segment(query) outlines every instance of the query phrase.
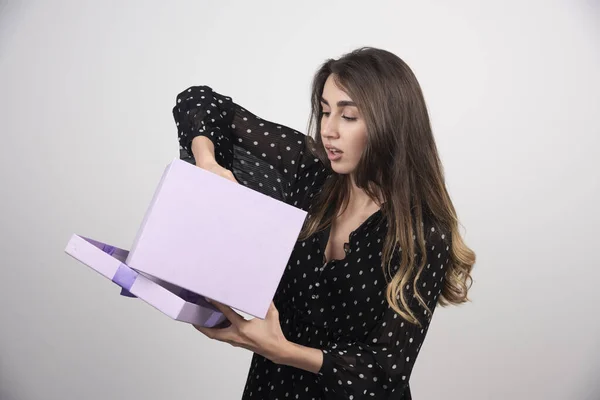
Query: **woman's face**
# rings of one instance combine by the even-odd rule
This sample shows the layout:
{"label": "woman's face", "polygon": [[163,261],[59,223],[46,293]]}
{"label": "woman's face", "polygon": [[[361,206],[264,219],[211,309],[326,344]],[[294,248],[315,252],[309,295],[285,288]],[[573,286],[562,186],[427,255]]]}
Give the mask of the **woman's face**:
{"label": "woman's face", "polygon": [[367,132],[365,122],[356,106],[350,97],[340,88],[335,83],[331,74],[325,82],[321,101],[322,113],[320,125],[321,138],[334,171],[340,174],[347,174],[352,172],[357,166],[367,141]]}

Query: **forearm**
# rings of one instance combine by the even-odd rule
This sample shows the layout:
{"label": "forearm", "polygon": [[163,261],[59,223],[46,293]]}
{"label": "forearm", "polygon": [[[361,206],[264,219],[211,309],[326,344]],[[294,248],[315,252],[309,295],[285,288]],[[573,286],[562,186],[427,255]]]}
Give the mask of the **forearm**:
{"label": "forearm", "polygon": [[191,147],[192,152],[197,166],[201,166],[207,164],[216,162],[215,155],[215,149],[214,145],[210,139],[206,137],[202,136],[197,136],[192,140]]}
{"label": "forearm", "polygon": [[319,372],[322,366],[323,360],[323,354],[321,350],[300,345],[292,342],[287,342],[289,343],[283,353],[281,358],[278,363],[279,364],[290,366],[310,372],[317,374]]}

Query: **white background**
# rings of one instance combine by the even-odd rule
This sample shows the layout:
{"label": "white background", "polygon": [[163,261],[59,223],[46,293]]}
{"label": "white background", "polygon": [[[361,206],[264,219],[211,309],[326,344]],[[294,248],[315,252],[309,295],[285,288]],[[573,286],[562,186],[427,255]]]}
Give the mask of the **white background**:
{"label": "white background", "polygon": [[470,305],[438,310],[411,379],[414,399],[520,399],[559,400],[600,399],[599,229],[600,61],[600,6],[598,1],[396,1],[392,2],[336,1],[325,2],[203,1],[0,1],[0,202],[0,400],[63,399],[238,399],[244,386],[251,353],[209,340],[186,324],[177,323],[139,301],[117,296],[119,288],[62,252],[71,234],[79,233],[128,249],[165,165],[178,155],[177,135],[171,112],[177,93],[192,85],[206,84],[263,117],[305,131],[308,116],[310,79],[321,62],[363,45],[381,47],[396,53],[413,68],[425,92],[450,191],[464,228],[465,240],[478,254]]}

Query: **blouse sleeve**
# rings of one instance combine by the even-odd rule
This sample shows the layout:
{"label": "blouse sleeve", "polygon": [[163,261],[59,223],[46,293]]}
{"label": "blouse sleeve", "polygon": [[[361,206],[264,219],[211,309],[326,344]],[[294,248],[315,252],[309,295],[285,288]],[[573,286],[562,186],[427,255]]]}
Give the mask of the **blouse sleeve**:
{"label": "blouse sleeve", "polygon": [[[351,399],[374,398],[379,399],[390,398],[394,395],[399,396],[407,387],[414,363],[424,341],[432,315],[423,308],[413,296],[410,285],[406,289],[410,294],[411,302],[410,307],[422,323],[421,327],[406,321],[394,310],[389,305],[373,329],[364,342],[353,342],[335,343],[323,350],[323,365],[317,375],[327,399],[347,398]],[[450,246],[448,238],[438,232],[431,235],[433,241],[427,241],[427,262],[418,283],[421,295],[433,314],[439,296],[450,255]]]}
{"label": "blouse sleeve", "polygon": [[191,142],[197,136],[204,136],[210,139],[214,145],[216,161],[224,168],[231,170],[238,182],[262,193],[283,201],[287,200],[296,178],[318,161],[308,150],[306,139],[313,139],[285,125],[263,119],[236,103],[229,97],[216,92],[210,86],[193,86],[178,94],[173,110],[173,114],[178,130],[178,137],[180,148],[180,158],[189,162],[195,163],[191,149]]}

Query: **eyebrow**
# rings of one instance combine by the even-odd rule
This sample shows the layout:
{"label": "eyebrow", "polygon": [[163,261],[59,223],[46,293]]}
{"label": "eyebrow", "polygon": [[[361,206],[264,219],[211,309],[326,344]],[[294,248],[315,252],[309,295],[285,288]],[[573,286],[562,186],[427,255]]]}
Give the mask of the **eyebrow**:
{"label": "eyebrow", "polygon": [[[338,101],[337,104],[338,107],[350,106],[357,107],[356,103],[352,101],[349,101],[345,100],[343,101]],[[322,96],[320,101],[329,106],[329,104]]]}

